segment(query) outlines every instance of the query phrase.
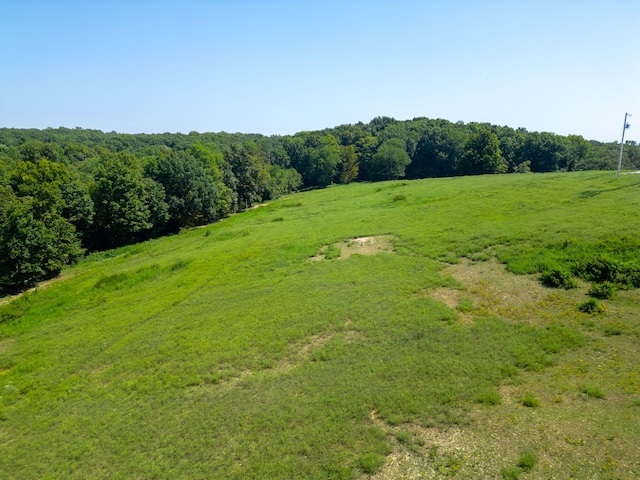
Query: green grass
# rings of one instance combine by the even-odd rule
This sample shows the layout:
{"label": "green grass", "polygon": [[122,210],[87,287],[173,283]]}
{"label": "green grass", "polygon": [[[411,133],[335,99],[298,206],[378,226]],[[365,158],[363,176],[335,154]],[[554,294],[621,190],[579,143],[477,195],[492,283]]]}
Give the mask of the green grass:
{"label": "green grass", "polygon": [[601,388],[595,385],[583,385],[580,389],[582,393],[586,395],[588,397],[597,399],[601,399],[605,398],[605,395]]}
{"label": "green grass", "polygon": [[[465,475],[472,479],[477,467],[468,456],[441,448],[432,460],[420,429],[463,429],[467,435],[482,435],[487,414],[504,433],[516,428],[500,387],[517,384],[544,402],[535,420],[553,425],[579,414],[581,406],[619,401],[629,405],[639,397],[640,385],[632,366],[638,364],[638,300],[630,238],[640,235],[640,225],[629,221],[640,207],[640,177],[589,172],[576,174],[510,175],[340,186],[290,196],[207,227],[93,256],[64,271],[62,279],[0,307],[0,478],[355,478],[385,469],[387,454],[402,447],[442,476]],[[582,278],[599,276],[622,289],[603,314],[607,324],[619,325],[625,335],[605,335],[603,328],[586,328],[577,297],[550,297],[535,306],[539,315],[519,322],[483,308],[471,291],[452,309],[430,294],[438,288],[459,288],[460,282],[441,272],[448,262],[483,262],[496,256],[513,272],[538,274],[555,268]],[[640,446],[636,407],[602,410],[602,426],[594,424],[594,432],[615,430],[620,441],[606,450],[616,476],[630,476],[637,464],[626,460]],[[392,237],[395,251],[341,258],[336,243],[359,237],[381,235]],[[586,446],[561,460],[540,454],[536,470],[551,466],[568,478]],[[594,382],[608,392],[601,402],[577,402],[581,386]],[[490,476],[499,476],[504,463],[500,456],[486,453],[483,466]],[[565,401],[555,404],[534,387],[547,381]],[[608,271],[590,258],[607,242]],[[537,432],[528,436],[536,452],[544,450],[545,437]],[[545,289],[556,295],[584,295],[586,291]],[[594,477],[586,460],[577,470],[585,477]],[[519,408],[520,422],[535,410]],[[595,346],[609,357],[593,356]],[[595,444],[590,452],[606,451]],[[309,260],[325,251],[322,260]]]}
{"label": "green grass", "polygon": [[528,392],[521,400],[521,402],[524,406],[532,408],[537,408],[541,405],[540,404],[539,400],[532,394]]}

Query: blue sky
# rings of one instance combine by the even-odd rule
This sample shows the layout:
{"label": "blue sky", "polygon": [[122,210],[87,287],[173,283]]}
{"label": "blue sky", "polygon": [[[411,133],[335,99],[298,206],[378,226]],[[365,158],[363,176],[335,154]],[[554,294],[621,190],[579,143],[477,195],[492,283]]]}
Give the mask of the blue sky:
{"label": "blue sky", "polygon": [[625,139],[640,141],[640,0],[570,0],[540,1],[512,0],[369,1],[129,0],[0,0],[0,127],[39,128],[66,126],[132,133],[217,131],[272,134],[289,134],[389,116],[402,120],[421,116],[468,122],[478,121],[606,141],[619,141],[625,112],[635,113]]}

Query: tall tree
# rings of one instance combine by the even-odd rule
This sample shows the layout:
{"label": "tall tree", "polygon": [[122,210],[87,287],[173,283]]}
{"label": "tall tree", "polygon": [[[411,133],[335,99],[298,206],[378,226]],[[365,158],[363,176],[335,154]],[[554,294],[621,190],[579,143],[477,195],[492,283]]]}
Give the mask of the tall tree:
{"label": "tall tree", "polygon": [[368,178],[372,181],[389,180],[404,177],[406,168],[410,161],[409,155],[406,152],[402,141],[398,139],[393,138],[384,142],[378,149],[371,159],[368,166]]}
{"label": "tall tree", "polygon": [[182,151],[174,151],[167,155],[161,156],[149,164],[146,169],[149,176],[164,188],[165,196],[164,200],[168,206],[169,219],[167,223],[167,231],[177,231],[183,227],[188,227],[213,221],[217,218],[215,206],[217,193],[214,185],[201,162],[191,155]]}
{"label": "tall tree", "polygon": [[460,156],[465,136],[464,132],[452,124],[444,126],[436,126],[426,133],[419,141],[410,165],[408,166],[406,171],[407,177],[412,179],[419,178],[445,177],[454,175],[455,161]]}
{"label": "tall tree", "polygon": [[96,172],[96,179],[91,192],[95,210],[94,223],[89,241],[92,248],[98,249],[111,248],[136,242],[156,235],[163,229],[169,217],[167,204],[164,200],[164,188],[152,179],[144,177],[141,165],[132,155],[123,152],[119,154],[103,156]]}
{"label": "tall tree", "polygon": [[495,133],[486,128],[481,128],[478,132],[471,135],[464,147],[464,151],[456,168],[458,175],[478,175],[483,174],[506,173],[507,169],[507,165],[501,154],[498,137]]}
{"label": "tall tree", "polygon": [[237,184],[230,165],[226,162],[223,154],[215,144],[207,145],[196,143],[189,148],[188,153],[201,163],[207,175],[211,181],[215,189],[216,194],[214,202],[215,218],[223,218],[236,211],[238,206],[238,200],[235,188]]}
{"label": "tall tree", "polygon": [[556,135],[548,132],[532,132],[528,134],[523,146],[521,155],[523,159],[531,161],[531,170],[535,172],[552,172],[566,167],[566,159],[567,153],[566,146],[562,137]]}
{"label": "tall tree", "polygon": [[53,277],[59,273],[61,269],[81,256],[83,251],[73,225],[55,210],[43,211],[41,204],[37,206],[37,199],[31,196],[17,196],[10,187],[0,187],[0,288],[5,290],[26,288],[41,280]]}
{"label": "tall tree", "polygon": [[339,169],[339,175],[338,182],[344,184],[354,181],[358,177],[359,167],[358,156],[353,145],[349,145],[340,147],[340,159],[341,161]]}
{"label": "tall tree", "polygon": [[10,184],[18,197],[33,197],[32,207],[40,217],[48,212],[60,213],[64,206],[64,200],[62,194],[62,186],[71,181],[71,175],[67,166],[42,158],[36,160],[20,161],[10,175]]}
{"label": "tall tree", "polygon": [[251,207],[253,203],[261,199],[260,192],[263,186],[260,183],[260,176],[259,159],[256,154],[255,144],[248,143],[242,146],[232,145],[230,151],[225,154],[225,159],[229,163],[233,176],[234,189],[237,194],[239,208],[244,209]]}

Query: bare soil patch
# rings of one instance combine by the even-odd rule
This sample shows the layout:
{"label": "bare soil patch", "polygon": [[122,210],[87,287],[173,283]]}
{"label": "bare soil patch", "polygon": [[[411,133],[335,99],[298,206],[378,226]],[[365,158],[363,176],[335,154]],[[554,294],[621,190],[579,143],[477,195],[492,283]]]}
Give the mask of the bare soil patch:
{"label": "bare soil patch", "polygon": [[393,252],[392,235],[382,235],[380,236],[371,236],[359,237],[336,243],[330,246],[324,246],[317,255],[311,258],[312,261],[318,261],[328,259],[327,255],[339,249],[339,254],[335,254],[335,256],[330,258],[346,259],[355,254],[364,255],[375,255],[384,252]]}
{"label": "bare soil patch", "polygon": [[[426,292],[430,297],[442,302],[449,307],[460,310],[461,319],[470,319],[477,315],[497,315],[508,320],[531,324],[539,324],[567,313],[568,308],[572,313],[574,304],[584,300],[587,289],[586,284],[570,291],[547,288],[540,283],[537,275],[517,275],[507,271],[505,266],[494,259],[489,261],[476,263],[463,259],[460,263],[448,266],[442,270],[442,274],[451,276],[461,284],[459,288],[445,287]],[[473,306],[462,309],[464,299]]]}

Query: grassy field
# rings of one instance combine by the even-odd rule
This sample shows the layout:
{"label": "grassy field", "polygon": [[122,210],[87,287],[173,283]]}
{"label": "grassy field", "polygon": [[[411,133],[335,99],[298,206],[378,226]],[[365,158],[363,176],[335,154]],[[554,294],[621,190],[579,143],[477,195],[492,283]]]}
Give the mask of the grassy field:
{"label": "grassy field", "polygon": [[[635,284],[640,250],[640,175],[587,172],[492,176],[348,185],[292,195],[201,229],[91,256],[49,284],[18,298],[0,300],[0,479],[341,478],[640,478],[640,291]],[[540,281],[542,272],[563,280],[568,288],[547,288]],[[605,298],[588,302],[596,290]]]}

